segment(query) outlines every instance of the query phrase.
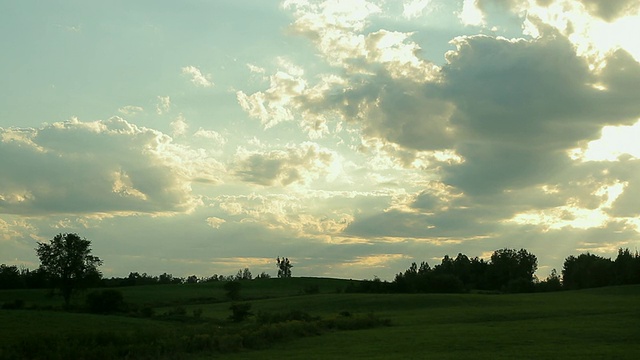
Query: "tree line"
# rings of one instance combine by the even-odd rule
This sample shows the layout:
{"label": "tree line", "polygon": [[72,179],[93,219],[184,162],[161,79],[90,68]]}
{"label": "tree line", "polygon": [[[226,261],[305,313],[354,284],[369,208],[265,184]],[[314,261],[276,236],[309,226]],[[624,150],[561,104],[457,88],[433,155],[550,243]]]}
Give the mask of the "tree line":
{"label": "tree line", "polygon": [[440,263],[431,268],[427,262],[423,262],[419,265],[414,262],[406,271],[397,274],[392,282],[381,281],[377,278],[365,281],[351,287],[350,291],[361,292],[437,293],[459,293],[473,291],[504,292],[525,292],[569,290],[618,285],[640,284],[640,255],[636,252],[632,254],[628,249],[620,249],[615,260],[588,253],[577,256],[571,255],[565,259],[561,275],[554,269],[546,279],[540,280],[534,275],[537,268],[537,257],[524,249],[517,250],[504,248],[493,252],[489,261],[477,257],[471,258],[461,252],[453,259],[446,254]]}
{"label": "tree line", "polygon": [[[397,274],[392,282],[382,281],[376,278],[351,285],[347,291],[366,292],[435,293],[456,293],[474,291],[518,292],[551,291],[566,289],[579,289],[615,285],[640,284],[640,255],[621,248],[615,260],[588,253],[566,257],[561,275],[554,269],[546,279],[540,281],[535,275],[538,264],[536,256],[524,249],[503,249],[495,250],[488,261],[459,253],[455,258],[445,255],[439,264],[432,267],[426,262],[414,263],[405,271]],[[200,278],[194,275],[184,278],[165,273],[158,276],[151,276],[145,273],[132,272],[126,277],[104,278],[98,268],[102,264],[102,260],[91,254],[90,242],[76,234],[58,234],[49,242],[40,242],[35,250],[42,264],[36,270],[4,264],[0,265],[0,289],[41,288],[59,289],[67,304],[74,290],[89,287],[107,287],[223,281],[227,282],[255,279],[248,268],[241,269],[234,275],[216,275]],[[291,277],[292,264],[287,257],[277,257],[278,277]],[[269,274],[262,272],[256,279],[269,278]]]}

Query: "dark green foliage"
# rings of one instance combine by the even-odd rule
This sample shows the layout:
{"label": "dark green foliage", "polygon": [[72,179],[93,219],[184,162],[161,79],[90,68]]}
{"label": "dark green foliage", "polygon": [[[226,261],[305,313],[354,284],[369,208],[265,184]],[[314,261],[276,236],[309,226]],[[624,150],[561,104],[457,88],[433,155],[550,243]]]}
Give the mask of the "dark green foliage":
{"label": "dark green foliage", "polygon": [[496,251],[492,254],[490,265],[487,272],[487,276],[490,288],[493,289],[512,292],[527,292],[532,290],[534,274],[537,269],[537,257],[524,249],[517,250],[513,249],[501,249]]}
{"label": "dark green foliage", "polygon": [[235,276],[234,280],[238,281],[245,280],[252,280],[253,278],[253,276],[249,268],[243,268],[245,269],[240,269]]}
{"label": "dark green foliage", "polygon": [[119,312],[125,310],[125,304],[123,295],[121,291],[110,289],[105,290],[93,291],[86,295],[86,304],[90,312],[105,314]]}
{"label": "dark green foliage", "polygon": [[18,267],[14,265],[10,266],[1,263],[0,268],[0,289],[17,289],[24,288],[26,284]]}
{"label": "dark green foliage", "polygon": [[97,257],[91,255],[90,241],[85,239],[74,233],[68,234],[58,234],[48,243],[38,243],[36,250],[38,256],[41,262],[40,268],[47,276],[50,280],[52,285],[61,291],[66,306],[69,306],[71,297],[74,290],[80,289],[98,283],[101,277],[101,273],[97,269],[103,262]]}
{"label": "dark green foliage", "polygon": [[256,322],[259,324],[268,324],[285,322],[290,321],[305,321],[307,322],[321,319],[318,317],[314,317],[307,313],[299,310],[294,310],[284,313],[275,313],[260,311],[256,316]]}
{"label": "dark green foliage", "polygon": [[556,291],[562,290],[562,283],[560,278],[557,273],[556,269],[553,269],[548,277],[544,280],[536,284],[535,285],[535,291],[539,292],[543,292]]}
{"label": "dark green foliage", "polygon": [[252,303],[235,303],[230,306],[229,311],[230,309],[232,313],[229,318],[235,322],[241,322],[245,320],[252,315],[251,311]]}
{"label": "dark green foliage", "polygon": [[446,254],[441,262],[432,269],[426,262],[422,262],[419,267],[415,262],[403,273],[397,274],[391,287],[385,287],[384,290],[407,293],[460,293],[472,290],[497,290],[505,292],[530,292],[534,290],[534,274],[537,268],[537,257],[525,250],[501,249],[494,252],[489,263],[477,258],[469,258],[460,252],[454,260]]}
{"label": "dark green foliage", "polygon": [[563,277],[563,284],[566,289],[577,289],[597,287],[607,286],[612,284],[614,269],[612,260],[588,253],[579,255],[578,257],[570,256],[565,260],[562,273]]}

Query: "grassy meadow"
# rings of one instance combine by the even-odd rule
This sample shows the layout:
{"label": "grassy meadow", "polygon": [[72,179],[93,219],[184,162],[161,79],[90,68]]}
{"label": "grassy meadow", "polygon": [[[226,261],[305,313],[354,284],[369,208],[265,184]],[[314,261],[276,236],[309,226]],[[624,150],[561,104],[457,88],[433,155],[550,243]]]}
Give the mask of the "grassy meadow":
{"label": "grassy meadow", "polygon": [[[549,358],[603,359],[635,358],[640,350],[640,286],[610,287],[576,291],[524,294],[369,294],[345,293],[349,280],[313,278],[292,278],[288,279],[263,279],[243,282],[240,294],[245,302],[250,302],[253,316],[239,323],[228,322],[230,302],[221,283],[137,286],[119,288],[128,304],[152,309],[154,316],[142,317],[134,314],[104,315],[60,311],[61,297],[50,298],[44,290],[0,290],[0,303],[7,303],[20,299],[25,302],[22,310],[0,310],[0,358],[11,358],[13,348],[29,349],[25,356],[44,358],[63,358],[73,355],[89,358],[116,358],[127,357],[203,359],[214,357],[233,359],[262,359],[266,357],[282,359],[348,359],[357,358],[380,359],[433,358],[444,359]],[[318,327],[317,323],[308,326],[296,320],[248,331],[262,314],[288,313],[292,311],[302,312],[324,320],[366,318],[372,314],[377,318],[390,320],[391,326],[374,326],[348,330],[349,326]],[[73,353],[73,341],[86,341],[102,350],[98,355],[87,350],[79,355]],[[242,342],[259,341],[262,335],[275,340],[250,347]],[[79,308],[83,298],[81,293],[74,301]]]}

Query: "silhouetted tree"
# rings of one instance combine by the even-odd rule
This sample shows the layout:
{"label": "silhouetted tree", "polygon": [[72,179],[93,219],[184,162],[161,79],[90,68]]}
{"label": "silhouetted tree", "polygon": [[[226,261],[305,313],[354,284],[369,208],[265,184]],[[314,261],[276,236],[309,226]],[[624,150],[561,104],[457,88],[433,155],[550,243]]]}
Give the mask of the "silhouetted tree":
{"label": "silhouetted tree", "polygon": [[566,258],[564,263],[562,272],[563,282],[563,286],[568,289],[579,289],[605,286],[613,284],[614,264],[610,259],[604,258],[587,252],[576,257],[572,255]]}
{"label": "silhouetted tree", "polygon": [[255,278],[258,279],[268,279],[272,277],[267,273],[265,272],[262,272]]}
{"label": "silhouetted tree", "polygon": [[615,275],[614,283],[619,285],[630,284],[640,284],[640,257],[637,252],[632,255],[628,248],[626,249],[619,248],[617,257],[614,262],[614,277]]}
{"label": "silhouetted tree", "polygon": [[0,264],[0,289],[16,289],[25,287],[25,283],[22,275],[20,270],[14,265],[10,265]]}
{"label": "silhouetted tree", "polygon": [[537,257],[524,249],[516,250],[507,248],[494,251],[491,257],[491,261],[487,270],[487,274],[490,286],[494,289],[498,290],[515,292],[532,291],[533,287],[534,274],[537,269]]}
{"label": "silhouetted tree", "polygon": [[555,269],[553,269],[548,277],[544,280],[536,284],[536,291],[545,292],[554,291],[558,291],[562,289],[562,285],[560,277]]}
{"label": "silhouetted tree", "polygon": [[291,277],[291,269],[293,266],[290,262],[288,258],[282,258],[278,257],[277,260],[278,274],[276,275],[280,278],[286,278]]}
{"label": "silhouetted tree", "polygon": [[253,277],[251,272],[249,268],[239,269],[235,277],[235,280],[239,281],[240,280],[252,280]]}
{"label": "silhouetted tree", "polygon": [[56,288],[60,289],[65,303],[65,307],[69,305],[71,296],[74,290],[83,288],[100,280],[101,274],[97,268],[103,263],[98,257],[91,255],[90,241],[85,239],[74,233],[66,234],[57,234],[49,243],[39,242],[36,251],[41,263],[40,267],[47,275],[51,281],[51,285]]}

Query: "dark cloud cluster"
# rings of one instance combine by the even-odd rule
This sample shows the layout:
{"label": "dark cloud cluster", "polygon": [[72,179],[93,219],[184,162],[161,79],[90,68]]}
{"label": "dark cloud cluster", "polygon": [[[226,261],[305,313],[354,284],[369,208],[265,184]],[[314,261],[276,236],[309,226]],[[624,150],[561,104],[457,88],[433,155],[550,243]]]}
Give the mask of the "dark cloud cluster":
{"label": "dark cloud cluster", "polygon": [[290,147],[284,150],[275,150],[264,152],[243,153],[238,155],[238,160],[236,164],[235,174],[243,181],[265,186],[278,185],[286,186],[295,183],[304,183],[311,178],[316,178],[326,172],[333,160],[333,153],[312,143],[305,143],[300,146]]}
{"label": "dark cloud cluster", "polygon": [[636,0],[579,0],[586,8],[590,13],[607,21],[612,21],[622,16],[637,13],[640,9],[640,3]]}

